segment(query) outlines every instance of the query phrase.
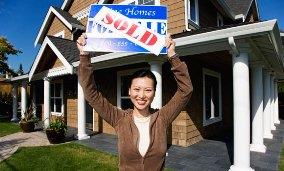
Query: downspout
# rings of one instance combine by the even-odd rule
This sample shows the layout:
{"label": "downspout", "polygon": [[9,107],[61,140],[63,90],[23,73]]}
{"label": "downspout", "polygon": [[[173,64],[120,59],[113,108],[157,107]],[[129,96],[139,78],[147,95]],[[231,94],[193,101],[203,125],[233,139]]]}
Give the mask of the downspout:
{"label": "downspout", "polygon": [[185,25],[186,31],[191,31],[190,27],[189,29],[188,16],[188,9],[187,8],[188,4],[188,0],[184,0],[184,6],[185,16],[184,14],[185,18]]}
{"label": "downspout", "polygon": [[229,45],[234,55],[239,56],[240,54],[240,53],[237,47],[235,42],[234,37],[229,37],[228,40]]}

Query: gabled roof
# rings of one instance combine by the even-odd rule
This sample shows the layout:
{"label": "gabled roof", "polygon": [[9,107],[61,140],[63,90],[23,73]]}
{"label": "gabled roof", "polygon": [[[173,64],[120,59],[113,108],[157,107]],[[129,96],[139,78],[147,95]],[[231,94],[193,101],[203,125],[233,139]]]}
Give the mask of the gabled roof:
{"label": "gabled roof", "polygon": [[70,64],[74,62],[79,60],[79,52],[77,48],[76,42],[66,39],[56,37],[52,36],[47,36],[49,39],[59,51],[63,56]]}
{"label": "gabled roof", "polygon": [[49,9],[48,13],[47,13],[44,21],[41,27],[34,44],[35,47],[38,43],[42,43],[46,33],[47,33],[48,29],[54,18],[55,15],[66,27],[72,31],[75,27],[75,29],[85,30],[85,27],[77,20],[71,16],[72,15],[65,11],[64,11],[59,8],[53,7],[51,6]]}
{"label": "gabled roof", "polygon": [[70,40],[65,39],[51,36],[46,36],[44,41],[30,70],[29,75],[29,79],[30,81],[35,73],[35,72],[40,61],[43,56],[44,53],[43,53],[48,45],[60,60],[68,73],[71,74],[73,73],[73,67],[71,64],[72,62],[80,60],[79,59],[79,51],[77,50],[76,43]]}
{"label": "gabled roof", "polygon": [[[228,6],[229,6],[231,10],[236,16],[239,15],[243,15],[246,19],[247,13],[248,15],[249,10],[251,7],[254,0],[224,0]],[[257,8],[257,3],[256,5]],[[254,2],[256,3],[258,2]]]}

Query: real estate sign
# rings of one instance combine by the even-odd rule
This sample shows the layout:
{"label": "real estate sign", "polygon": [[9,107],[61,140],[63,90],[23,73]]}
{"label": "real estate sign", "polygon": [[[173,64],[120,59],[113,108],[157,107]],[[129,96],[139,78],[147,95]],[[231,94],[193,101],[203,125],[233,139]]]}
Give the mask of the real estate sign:
{"label": "real estate sign", "polygon": [[149,53],[153,53],[157,55],[161,53],[166,54],[165,40],[167,29],[167,8],[164,6],[153,6],[121,5],[91,5],[86,31],[87,37],[87,44],[84,50],[87,51],[118,52],[130,52]]}

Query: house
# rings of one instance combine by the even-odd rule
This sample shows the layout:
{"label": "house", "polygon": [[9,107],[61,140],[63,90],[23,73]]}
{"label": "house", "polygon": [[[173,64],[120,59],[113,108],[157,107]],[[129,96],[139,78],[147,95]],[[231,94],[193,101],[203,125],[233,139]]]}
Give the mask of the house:
{"label": "house", "polygon": [[[35,41],[35,45],[39,45],[40,49],[33,63],[28,75],[12,78],[11,81],[16,84],[22,84],[22,93],[25,93],[27,81],[30,85],[34,104],[41,108],[38,112],[47,127],[52,116],[64,116],[69,126],[78,128],[78,139],[87,139],[86,129],[115,135],[114,129],[99,117],[97,113],[84,101],[84,95],[76,74],[79,63],[79,55],[75,41],[85,30],[89,5],[95,3],[133,4],[148,5],[166,5],[168,9],[168,32],[173,34],[177,47],[177,51],[183,60],[187,63],[193,84],[194,90],[191,100],[169,128],[169,143],[180,146],[189,146],[203,139],[233,134],[234,140],[234,162],[230,170],[251,170],[250,163],[250,150],[265,153],[266,148],[263,143],[264,138],[272,139],[271,130],[275,129],[275,124],[279,124],[277,83],[284,78],[283,72],[284,66],[283,49],[284,35],[279,30],[276,20],[263,21],[259,19],[258,0],[179,0],[175,1],[155,0],[102,0],[98,1],[92,0],[81,1],[77,0],[65,0],[60,8],[50,6]],[[124,109],[132,106],[127,95],[127,86],[129,82],[129,74],[140,68],[150,68],[157,77],[157,91],[152,107],[159,108],[166,104],[175,92],[176,86],[169,64],[164,57],[159,56],[131,53],[93,53],[91,60],[95,70],[95,79],[103,95],[113,104]],[[23,111],[26,103],[22,103]],[[21,98],[27,98],[23,94]]]}

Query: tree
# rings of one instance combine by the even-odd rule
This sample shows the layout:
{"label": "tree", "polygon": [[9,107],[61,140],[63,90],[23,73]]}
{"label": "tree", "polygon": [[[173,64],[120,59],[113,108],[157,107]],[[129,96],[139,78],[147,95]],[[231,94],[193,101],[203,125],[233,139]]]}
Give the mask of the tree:
{"label": "tree", "polygon": [[22,64],[21,63],[17,72],[18,75],[23,75],[24,73]]}
{"label": "tree", "polygon": [[1,36],[0,37],[0,73],[2,73],[2,74],[6,72],[6,71],[10,72],[12,71],[9,67],[7,63],[7,59],[8,59],[7,55],[18,55],[19,53],[23,53],[19,50],[15,49],[15,47],[11,44],[9,43],[7,39]]}

